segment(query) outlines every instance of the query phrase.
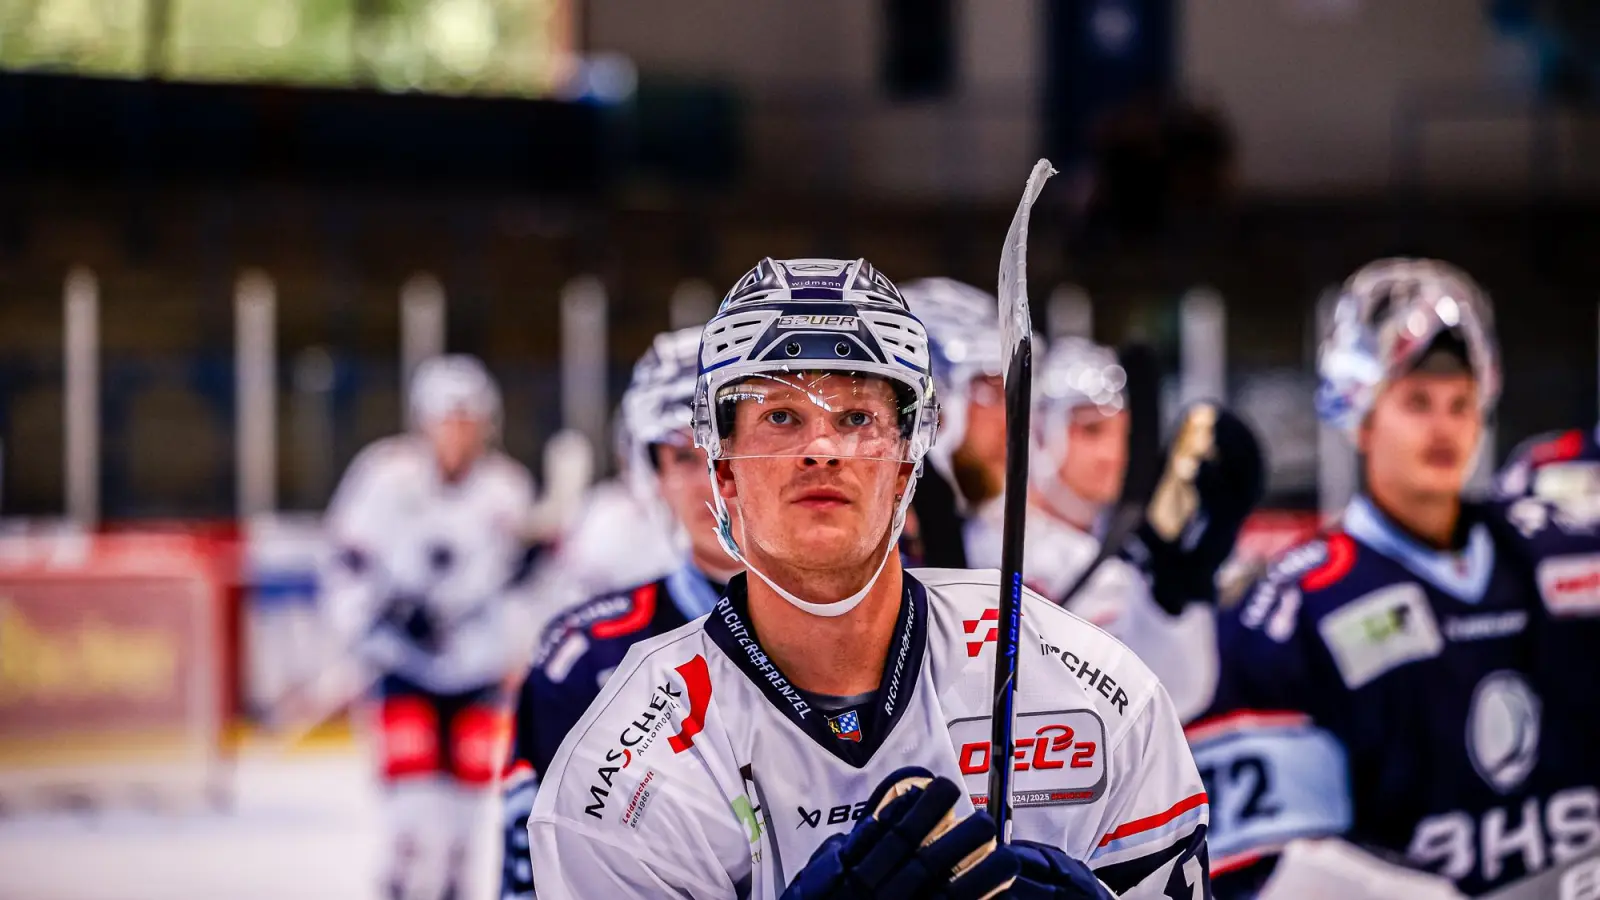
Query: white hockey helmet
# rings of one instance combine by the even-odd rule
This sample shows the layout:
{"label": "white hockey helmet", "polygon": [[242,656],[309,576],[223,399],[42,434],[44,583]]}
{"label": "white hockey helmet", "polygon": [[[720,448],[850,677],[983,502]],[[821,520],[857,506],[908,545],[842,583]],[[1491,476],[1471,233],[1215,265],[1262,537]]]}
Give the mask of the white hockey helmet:
{"label": "white hockey helmet", "polygon": [[[731,288],[703,333],[694,410],[695,441],[708,455],[714,484],[716,460],[726,458],[734,404],[747,395],[744,385],[767,377],[819,372],[852,374],[883,379],[895,389],[899,410],[894,454],[915,467],[893,516],[884,562],[894,552],[923,461],[933,443],[939,412],[932,376],[927,332],[893,283],[865,260],[805,259],[781,260],[766,258]],[[796,606],[818,615],[840,616],[856,606],[876,581],[877,572],[856,595],[834,603],[816,604],[800,599],[748,564],[737,545],[727,509],[718,491],[715,501],[720,537],[726,551]]]}
{"label": "white hockey helmet", "polygon": [[409,394],[409,402],[413,423],[421,429],[445,419],[455,416],[466,416],[484,422],[492,432],[498,429],[501,413],[501,397],[496,383],[479,359],[471,355],[456,354],[433,357],[420,362],[412,375]]}
{"label": "white hockey helmet", "polygon": [[928,335],[932,373],[940,403],[941,421],[930,461],[941,474],[953,483],[951,457],[965,440],[972,381],[979,378],[1004,375],[1004,362],[996,296],[981,289],[949,278],[927,278],[910,282],[900,289],[912,312],[924,323]]}
{"label": "white hockey helmet", "polygon": [[1447,263],[1429,259],[1389,258],[1365,265],[1346,281],[1336,305],[1331,329],[1320,347],[1318,361],[1319,385],[1315,402],[1320,417],[1353,440],[1386,383],[1411,371],[1441,339],[1457,341],[1478,385],[1480,412],[1487,415],[1497,402],[1501,385],[1499,354],[1493,327],[1493,310],[1487,295],[1465,272]]}
{"label": "white hockey helmet", "polygon": [[695,326],[658,334],[634,366],[631,381],[622,398],[619,420],[626,460],[625,471],[629,486],[645,500],[657,496],[657,483],[650,448],[654,444],[692,445],[692,408],[697,383],[699,349],[702,327]]}
{"label": "white hockey helmet", "polygon": [[1053,341],[1034,375],[1031,420],[1032,455],[1043,464],[1030,466],[1030,481],[1056,506],[1089,516],[1097,512],[1059,480],[1059,471],[1069,452],[1069,428],[1075,413],[1082,408],[1094,408],[1109,418],[1125,409],[1126,374],[1112,349],[1081,337],[1069,336]]}

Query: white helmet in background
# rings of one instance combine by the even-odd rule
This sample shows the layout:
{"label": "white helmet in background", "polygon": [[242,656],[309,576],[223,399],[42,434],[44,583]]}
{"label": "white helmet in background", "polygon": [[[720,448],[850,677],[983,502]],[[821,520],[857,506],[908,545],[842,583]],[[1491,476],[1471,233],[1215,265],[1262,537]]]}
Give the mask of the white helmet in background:
{"label": "white helmet in background", "polygon": [[628,485],[643,500],[657,500],[658,485],[650,447],[655,444],[693,446],[692,409],[697,384],[701,325],[658,334],[634,367],[631,381],[621,400],[619,423],[622,433],[620,449],[625,459],[624,472]]}
{"label": "white helmet in background", "polygon": [[1098,513],[1086,499],[1079,496],[1059,480],[1059,473],[1069,454],[1069,429],[1076,411],[1093,407],[1109,418],[1125,409],[1126,374],[1112,349],[1080,337],[1070,336],[1054,340],[1033,375],[1033,398],[1031,414],[1032,454],[1036,464],[1030,466],[1030,481],[1056,508],[1073,511],[1088,520]]}
{"label": "white helmet in background", "polygon": [[1004,375],[1004,366],[997,297],[979,288],[949,278],[926,278],[906,284],[900,289],[912,312],[921,320],[927,331],[933,379],[940,402],[940,423],[937,439],[928,459],[944,479],[955,485],[952,457],[965,440],[972,384],[975,379]]}
{"label": "white helmet in background", "polygon": [[498,429],[501,415],[501,397],[497,385],[480,360],[470,355],[456,354],[428,358],[418,365],[411,378],[409,402],[413,424],[419,428],[426,428],[447,418],[463,416],[487,423],[491,432]]}
{"label": "white helmet in background", "polygon": [[1440,341],[1454,342],[1477,381],[1480,412],[1487,415],[1498,400],[1501,383],[1499,354],[1494,333],[1492,306],[1486,293],[1465,272],[1448,263],[1427,259],[1392,258],[1375,261],[1361,268],[1346,281],[1336,306],[1332,328],[1319,350],[1317,408],[1320,417],[1354,440],[1380,393],[1389,382],[1412,371]]}

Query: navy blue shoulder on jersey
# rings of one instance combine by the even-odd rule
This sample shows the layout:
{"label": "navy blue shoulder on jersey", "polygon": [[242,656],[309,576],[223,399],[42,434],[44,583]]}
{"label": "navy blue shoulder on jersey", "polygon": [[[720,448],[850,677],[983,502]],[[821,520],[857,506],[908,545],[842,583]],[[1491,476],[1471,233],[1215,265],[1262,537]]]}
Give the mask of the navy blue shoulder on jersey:
{"label": "navy blue shoulder on jersey", "polygon": [[856,768],[865,766],[893,729],[911,700],[926,649],[928,606],[924,587],[907,573],[902,576],[904,584],[901,607],[878,688],[865,706],[826,714],[809,702],[805,693],[790,682],[762,648],[749,618],[746,576],[742,574],[730,581],[727,592],[705,623],[706,632],[723,653],[754,683],[777,710],[821,747]]}

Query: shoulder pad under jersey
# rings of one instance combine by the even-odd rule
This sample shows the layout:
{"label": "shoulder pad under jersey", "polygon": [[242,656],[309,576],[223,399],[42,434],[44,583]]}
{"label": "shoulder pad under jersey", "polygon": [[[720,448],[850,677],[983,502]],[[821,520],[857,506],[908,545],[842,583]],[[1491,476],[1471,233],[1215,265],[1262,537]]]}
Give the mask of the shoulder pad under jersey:
{"label": "shoulder pad under jersey", "polygon": [[1545,433],[1525,440],[1515,448],[1495,477],[1495,497],[1508,500],[1529,496],[1553,500],[1563,500],[1578,495],[1600,493],[1600,444],[1595,430],[1572,429],[1566,431]]}
{"label": "shoulder pad under jersey", "polygon": [[533,666],[554,682],[562,681],[575,663],[598,641],[636,640],[652,621],[657,601],[668,599],[660,596],[660,582],[652,582],[632,588],[603,594],[564,611],[546,625],[535,652]]}
{"label": "shoulder pad under jersey", "polygon": [[1341,583],[1353,569],[1358,553],[1354,540],[1342,532],[1335,531],[1318,535],[1279,554],[1252,587],[1245,592],[1239,608],[1239,621],[1246,629],[1260,629],[1279,642],[1287,640],[1295,628],[1304,594],[1326,591]]}

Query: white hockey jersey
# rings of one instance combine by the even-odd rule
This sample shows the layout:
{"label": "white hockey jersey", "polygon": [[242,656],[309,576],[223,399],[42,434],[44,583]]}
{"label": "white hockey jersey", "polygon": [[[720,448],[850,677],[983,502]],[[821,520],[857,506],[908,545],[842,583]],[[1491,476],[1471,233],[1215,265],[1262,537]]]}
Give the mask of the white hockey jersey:
{"label": "white hockey jersey", "polygon": [[[767,658],[749,626],[742,575],[709,616],[635,646],[555,756],[528,825],[534,877],[540,898],[777,898],[826,836],[851,829],[875,786],[899,766],[920,765],[966,785],[958,817],[986,803],[998,588],[996,571],[911,570],[881,685],[868,704],[829,715],[813,705]],[[1209,813],[1206,794],[1167,695],[1147,668],[1110,636],[1029,592],[1024,594],[1015,725],[1014,837],[1052,844],[1091,865],[1105,884],[1127,896],[1207,897],[1205,829]]]}
{"label": "white hockey jersey", "polygon": [[[1154,602],[1146,576],[1125,560],[1115,557],[1106,560],[1067,607],[1071,612],[1104,629],[1131,648],[1159,678],[1184,720],[1201,712],[1212,699],[1216,682],[1215,611],[1209,603],[1193,602],[1175,617]],[[1100,551],[1099,539],[1050,515],[1034,512],[1025,524],[1024,583],[1050,600],[1060,600]],[[968,562],[975,567],[999,567],[1003,534],[1002,502],[992,501],[965,523]]]}
{"label": "white hockey jersey", "polygon": [[512,596],[511,582],[524,553],[524,530],[533,502],[532,479],[526,468],[502,453],[492,452],[477,461],[458,483],[444,481],[426,440],[413,435],[379,440],[362,451],[348,469],[325,516],[325,530],[331,553],[322,576],[322,600],[342,641],[356,641],[370,630],[387,603],[399,594],[423,598],[446,632],[440,654],[431,655],[397,641],[385,641],[384,655],[393,672],[428,689],[446,693],[468,690],[498,681],[527,654],[533,638],[526,611],[503,601]]}

